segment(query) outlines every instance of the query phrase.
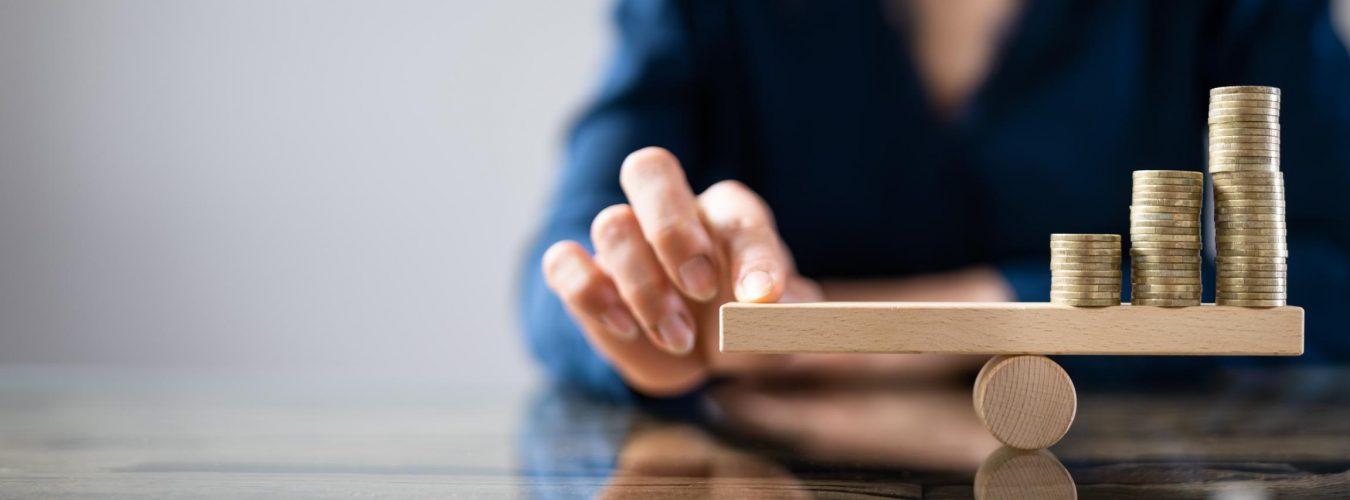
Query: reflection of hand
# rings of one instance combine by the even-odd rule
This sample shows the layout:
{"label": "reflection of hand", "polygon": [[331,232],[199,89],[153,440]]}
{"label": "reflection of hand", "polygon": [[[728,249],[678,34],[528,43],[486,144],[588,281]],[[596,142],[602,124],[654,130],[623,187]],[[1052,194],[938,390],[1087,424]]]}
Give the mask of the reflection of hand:
{"label": "reflection of hand", "polygon": [[[607,499],[669,497],[713,498],[808,498],[801,486],[787,471],[768,461],[723,445],[695,427],[679,424],[672,424],[637,431],[628,439],[619,455],[614,475],[598,496]],[[668,481],[660,478],[683,478],[697,481]],[[708,488],[702,492],[695,488]]]}
{"label": "reflection of hand", "polygon": [[968,391],[934,391],[915,388],[823,388],[806,393],[799,391],[772,392],[739,384],[719,389],[710,396],[735,430],[778,441],[811,459],[915,468],[973,470],[994,450],[1001,446],[978,420],[972,408]]}

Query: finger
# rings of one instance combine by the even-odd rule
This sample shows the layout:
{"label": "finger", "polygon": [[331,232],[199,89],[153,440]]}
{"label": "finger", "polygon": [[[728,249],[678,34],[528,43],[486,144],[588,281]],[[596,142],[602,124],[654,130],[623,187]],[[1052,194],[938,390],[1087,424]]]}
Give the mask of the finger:
{"label": "finger", "polygon": [[669,152],[661,148],[649,147],[632,153],[625,159],[620,176],[621,185],[637,217],[642,234],[651,245],[665,273],[685,295],[700,301],[710,301],[718,292],[712,241],[701,222],[694,196],[678,160]]}
{"label": "finger", "polygon": [[543,258],[543,268],[547,283],[577,319],[593,320],[602,324],[606,333],[621,340],[634,340],[641,329],[626,307],[612,282],[594,262],[583,248],[577,242],[565,241],[554,244],[546,251]]}
{"label": "finger", "polygon": [[771,211],[763,200],[743,184],[735,181],[723,181],[709,188],[698,199],[706,219],[717,240],[721,242],[730,258],[730,272],[734,279],[736,300],[743,302],[776,302],[782,297],[792,264],[790,256],[777,233]]}
{"label": "finger", "polygon": [[613,279],[619,294],[644,327],[652,341],[672,354],[683,356],[691,352],[695,342],[694,321],[683,300],[669,282],[649,244],[643,237],[633,210],[626,205],[615,205],[604,210],[593,220],[592,233],[600,266]]}
{"label": "finger", "polygon": [[581,327],[589,342],[603,358],[609,361],[624,380],[637,391],[653,396],[672,396],[687,392],[706,379],[706,371],[695,357],[674,357],[638,335],[640,327],[627,309],[611,279],[606,275],[579,244],[569,241],[554,244],[544,255],[543,265],[546,281]]}

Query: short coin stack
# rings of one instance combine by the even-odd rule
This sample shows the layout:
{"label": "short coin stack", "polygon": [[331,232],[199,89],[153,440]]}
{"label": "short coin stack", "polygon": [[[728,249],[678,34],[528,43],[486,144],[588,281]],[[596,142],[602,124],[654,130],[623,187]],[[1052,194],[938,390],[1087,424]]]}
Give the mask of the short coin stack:
{"label": "short coin stack", "polygon": [[1209,109],[1209,168],[1214,186],[1217,263],[1217,305],[1273,307],[1286,305],[1286,266],[1288,254],[1286,239],[1284,185],[1280,165],[1280,90],[1272,87],[1240,86],[1212,88]]}
{"label": "short coin stack", "polygon": [[1160,170],[1142,170],[1133,172],[1132,204],[1130,214],[1131,248],[1131,304],[1145,306],[1183,307],[1200,305],[1202,289],[1201,274],[1201,211],[1204,178],[1202,172]]}
{"label": "short coin stack", "polygon": [[1119,305],[1121,290],[1121,236],[1113,234],[1052,234],[1050,239],[1052,285],[1050,302],[1075,306],[1094,307]]}

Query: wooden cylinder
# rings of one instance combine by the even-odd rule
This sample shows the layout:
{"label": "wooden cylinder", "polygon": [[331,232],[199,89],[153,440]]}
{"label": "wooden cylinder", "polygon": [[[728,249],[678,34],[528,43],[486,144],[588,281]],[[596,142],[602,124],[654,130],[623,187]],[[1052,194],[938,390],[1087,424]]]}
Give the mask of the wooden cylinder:
{"label": "wooden cylinder", "polygon": [[979,373],[974,386],[974,404],[977,414],[996,439],[1011,447],[1027,450],[1047,448],[1058,442],[1070,428],[1076,413],[1076,393],[1071,380],[1061,366],[1045,356],[1025,355],[1008,355],[993,357]]}

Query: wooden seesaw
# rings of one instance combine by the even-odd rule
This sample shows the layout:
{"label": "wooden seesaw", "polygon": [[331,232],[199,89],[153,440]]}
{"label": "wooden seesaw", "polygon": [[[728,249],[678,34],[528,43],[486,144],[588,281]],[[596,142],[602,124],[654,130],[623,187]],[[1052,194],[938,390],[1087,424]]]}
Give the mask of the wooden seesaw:
{"label": "wooden seesaw", "polygon": [[725,304],[721,310],[721,351],[731,353],[922,353],[994,355],[981,370],[974,385],[974,405],[979,418],[997,439],[1010,446],[1025,449],[1047,448],[1060,440],[1072,425],[1077,406],[1076,390],[1065,370],[1046,355],[1188,355],[1211,356],[1298,356],[1304,349],[1304,309],[1297,307],[1252,308],[1208,305],[1174,308],[1126,305],[1088,308],[1046,303],[832,302],[795,304]]}

